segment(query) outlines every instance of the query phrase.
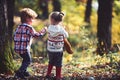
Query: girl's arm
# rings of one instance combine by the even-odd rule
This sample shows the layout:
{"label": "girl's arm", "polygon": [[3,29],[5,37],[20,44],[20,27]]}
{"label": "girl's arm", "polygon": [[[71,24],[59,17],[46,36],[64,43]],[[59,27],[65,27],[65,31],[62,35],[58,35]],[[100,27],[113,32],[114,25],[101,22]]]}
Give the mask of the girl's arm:
{"label": "girl's arm", "polygon": [[73,52],[70,42],[66,39],[68,38],[64,38],[64,45],[65,49],[69,54],[73,54]]}

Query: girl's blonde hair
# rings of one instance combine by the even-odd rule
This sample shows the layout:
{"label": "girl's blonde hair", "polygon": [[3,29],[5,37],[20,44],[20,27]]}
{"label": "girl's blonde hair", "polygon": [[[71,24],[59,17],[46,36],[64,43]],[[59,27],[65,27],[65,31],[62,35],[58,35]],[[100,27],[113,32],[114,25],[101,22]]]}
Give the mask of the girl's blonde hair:
{"label": "girl's blonde hair", "polygon": [[29,8],[23,8],[20,12],[21,22],[25,22],[26,20],[26,18],[36,18],[37,17],[37,13],[31,9]]}

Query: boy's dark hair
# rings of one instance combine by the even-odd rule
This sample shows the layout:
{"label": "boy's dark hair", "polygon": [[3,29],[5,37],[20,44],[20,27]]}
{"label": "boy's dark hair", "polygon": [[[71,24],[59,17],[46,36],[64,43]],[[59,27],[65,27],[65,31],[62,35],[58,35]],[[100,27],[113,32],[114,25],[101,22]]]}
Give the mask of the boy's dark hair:
{"label": "boy's dark hair", "polygon": [[56,11],[54,12],[52,12],[50,16],[50,17],[56,21],[62,21],[64,14],[64,13]]}
{"label": "boy's dark hair", "polygon": [[29,8],[24,8],[20,11],[20,15],[21,21],[22,23],[26,22],[26,18],[36,18],[37,17],[37,13],[31,9]]}

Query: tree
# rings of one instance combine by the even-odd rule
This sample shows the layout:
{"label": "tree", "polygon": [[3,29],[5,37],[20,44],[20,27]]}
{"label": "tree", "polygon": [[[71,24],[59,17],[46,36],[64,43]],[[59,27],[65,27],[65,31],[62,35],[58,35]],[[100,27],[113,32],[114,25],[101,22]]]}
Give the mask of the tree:
{"label": "tree", "polygon": [[111,38],[112,40],[111,35],[112,21],[112,8],[113,0],[98,0],[99,5],[98,12],[98,17],[97,32],[97,36],[98,40],[97,51],[98,54],[103,55],[104,53],[108,53],[111,47]]}
{"label": "tree", "polygon": [[48,17],[48,13],[49,15],[48,11],[49,13],[48,8],[48,0],[39,0],[39,6],[42,12],[42,14],[41,18],[43,19],[47,19]]}
{"label": "tree", "polygon": [[90,19],[92,6],[92,0],[87,0],[86,10],[85,13],[85,17],[84,21],[88,23],[90,23]]}
{"label": "tree", "polygon": [[14,0],[0,0],[0,31],[1,29],[0,34],[0,73],[11,73],[13,69],[13,60],[11,52],[11,41],[12,37],[11,39],[12,34],[13,24],[13,12],[12,14],[13,10],[13,6],[12,5],[14,4]]}
{"label": "tree", "polygon": [[61,11],[61,5],[60,0],[52,0],[53,10],[54,11]]}
{"label": "tree", "polygon": [[14,12],[15,8],[14,10],[15,6],[15,2],[14,4],[15,0],[7,0],[7,9],[8,23],[8,27],[9,25],[8,30],[10,43],[10,47],[12,55],[14,56],[12,46],[13,36],[12,38],[13,32],[13,28],[14,24],[13,20]]}

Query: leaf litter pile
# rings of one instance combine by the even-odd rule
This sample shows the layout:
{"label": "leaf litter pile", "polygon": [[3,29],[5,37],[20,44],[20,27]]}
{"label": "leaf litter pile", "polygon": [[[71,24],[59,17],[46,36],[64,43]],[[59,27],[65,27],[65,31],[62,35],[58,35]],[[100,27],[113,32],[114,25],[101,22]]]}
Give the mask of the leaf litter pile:
{"label": "leaf litter pile", "polygon": [[[102,57],[101,61],[98,57],[97,59],[98,60],[94,61],[98,63],[96,65],[92,65],[88,67],[88,65],[86,64],[81,63],[83,62],[77,62],[74,60],[67,62],[69,63],[63,64],[62,70],[62,74],[63,80],[120,80],[120,59],[119,61],[118,57],[112,56],[113,57],[109,59],[112,61],[108,62],[107,60],[103,62],[102,62],[104,58]],[[30,66],[28,70],[29,70],[32,76],[30,77],[28,77],[24,80],[44,80],[45,78],[44,79],[47,69],[47,64],[41,63],[41,62],[36,60],[36,61],[33,62]],[[12,74],[12,76],[10,75],[5,75],[1,74],[0,76],[0,80],[23,80],[21,79],[14,79]],[[55,68],[53,68],[52,72],[53,78],[55,75]],[[18,62],[20,62],[19,60]]]}

